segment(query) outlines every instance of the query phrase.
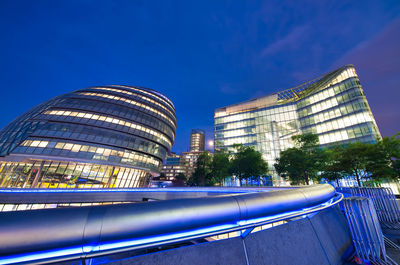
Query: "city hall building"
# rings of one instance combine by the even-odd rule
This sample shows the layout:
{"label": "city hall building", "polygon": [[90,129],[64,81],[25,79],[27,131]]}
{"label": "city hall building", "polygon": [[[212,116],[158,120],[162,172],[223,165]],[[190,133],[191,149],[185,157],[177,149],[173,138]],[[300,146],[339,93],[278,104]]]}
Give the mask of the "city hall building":
{"label": "city hall building", "polygon": [[173,145],[176,131],[176,115],[173,103],[165,96],[153,90],[139,87],[113,85],[86,88],[53,98],[24,113],[0,131],[0,187],[37,188],[110,188],[143,187],[149,183],[152,175],[158,175],[163,161]]}
{"label": "city hall building", "polygon": [[294,146],[291,137],[298,134],[311,132],[318,134],[321,147],[333,144],[343,144],[357,141],[371,143],[376,142],[381,136],[353,65],[347,65],[332,72],[298,86],[266,96],[221,108],[215,110],[215,150],[222,149],[228,150],[234,144],[241,144],[254,147],[262,153],[263,157],[268,163],[271,170],[281,151]]}

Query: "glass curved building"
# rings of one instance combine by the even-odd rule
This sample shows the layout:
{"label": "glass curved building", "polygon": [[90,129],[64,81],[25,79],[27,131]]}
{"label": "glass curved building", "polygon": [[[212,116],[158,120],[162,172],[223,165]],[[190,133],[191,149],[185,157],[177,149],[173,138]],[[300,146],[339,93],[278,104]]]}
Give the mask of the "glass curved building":
{"label": "glass curved building", "polygon": [[112,85],[82,89],[53,98],[24,113],[0,131],[0,187],[43,188],[111,188],[142,187],[148,184],[152,176],[160,171],[162,163],[173,144],[176,131],[176,115],[173,103],[165,96],[153,90],[139,87]]}
{"label": "glass curved building", "polygon": [[241,144],[253,146],[263,154],[263,158],[267,161],[272,172],[273,166],[281,151],[294,146],[291,136],[303,133],[312,132],[318,134],[320,145],[325,146],[335,144],[344,144],[350,142],[376,142],[381,136],[353,65],[346,65],[336,70],[293,88],[262,97],[221,108],[215,110],[215,149],[228,149],[234,144]]}

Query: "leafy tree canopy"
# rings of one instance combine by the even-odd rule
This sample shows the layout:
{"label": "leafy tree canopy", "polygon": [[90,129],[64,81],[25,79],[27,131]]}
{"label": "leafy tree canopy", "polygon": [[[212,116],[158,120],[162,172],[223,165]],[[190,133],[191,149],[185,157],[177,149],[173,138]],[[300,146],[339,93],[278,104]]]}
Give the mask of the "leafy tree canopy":
{"label": "leafy tree canopy", "polygon": [[216,183],[220,183],[218,184],[222,185],[225,178],[229,176],[230,176],[229,169],[230,167],[229,154],[224,151],[216,151],[214,154],[212,161],[211,172],[212,170],[211,175],[213,176],[215,184]]}
{"label": "leafy tree canopy", "polygon": [[232,147],[237,150],[232,156],[231,165],[229,171],[232,174],[237,176],[240,181],[240,185],[242,185],[242,179],[249,178],[258,178],[268,172],[268,163],[262,158],[262,154],[254,149],[254,147],[246,146],[237,144]]}
{"label": "leafy tree canopy", "polygon": [[278,174],[285,178],[290,180],[294,184],[298,185],[304,183],[308,185],[310,178],[317,178],[318,173],[326,162],[327,157],[324,150],[319,147],[319,142],[317,134],[308,133],[305,134],[293,136],[292,139],[295,143],[295,147],[284,150],[280,154],[280,158],[277,159],[274,166]]}
{"label": "leafy tree canopy", "polygon": [[205,151],[197,158],[195,171],[189,180],[189,184],[192,185],[206,186],[210,186],[214,185],[213,179],[211,174],[212,170],[212,157],[208,151]]}

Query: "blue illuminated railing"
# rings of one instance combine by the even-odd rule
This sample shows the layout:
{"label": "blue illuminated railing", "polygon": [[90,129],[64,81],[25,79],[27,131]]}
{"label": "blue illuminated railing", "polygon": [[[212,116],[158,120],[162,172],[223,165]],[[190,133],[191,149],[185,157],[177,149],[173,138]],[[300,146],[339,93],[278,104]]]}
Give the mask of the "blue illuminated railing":
{"label": "blue illuminated railing", "polygon": [[181,199],[143,203],[86,207],[13,212],[0,213],[0,264],[17,263],[42,263],[92,257],[186,241],[201,238],[247,229],[279,221],[302,216],[325,209],[334,205],[342,199],[342,194],[336,194],[332,186],[325,184],[283,190],[251,193],[199,198]]}
{"label": "blue illuminated railing", "polygon": [[264,188],[254,188],[232,187],[228,188],[224,187],[170,187],[168,188],[136,188],[114,189],[38,189],[1,188],[0,189],[0,204],[47,204],[90,203],[119,202],[135,202],[142,201],[143,198],[159,200],[167,200],[181,198],[190,198],[222,195],[229,194],[234,194],[271,191],[283,189],[274,187]]}

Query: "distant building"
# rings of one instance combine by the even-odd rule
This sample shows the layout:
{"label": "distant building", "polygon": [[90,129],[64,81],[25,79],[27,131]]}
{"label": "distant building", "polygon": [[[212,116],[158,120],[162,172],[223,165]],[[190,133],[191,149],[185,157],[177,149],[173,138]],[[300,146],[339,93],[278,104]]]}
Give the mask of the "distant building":
{"label": "distant building", "polygon": [[188,177],[192,176],[192,175],[194,172],[196,167],[196,163],[198,158],[204,151],[193,151],[191,152],[182,152],[182,155],[187,162],[188,170]]}
{"label": "distant building", "polygon": [[191,131],[190,142],[190,146],[189,151],[192,152],[204,152],[205,148],[205,134],[204,130],[198,129],[194,129]]}
{"label": "distant building", "polygon": [[190,137],[190,141],[189,150],[188,152],[182,152],[182,156],[186,162],[187,164],[187,175],[185,176],[190,177],[194,173],[196,165],[197,159],[205,150],[205,134],[204,130],[198,129],[192,129]]}
{"label": "distant building", "polygon": [[291,137],[298,134],[312,132],[318,135],[321,146],[336,144],[343,144],[357,141],[371,143],[376,142],[381,136],[353,65],[347,65],[296,87],[262,97],[221,108],[215,110],[215,150],[221,149],[230,150],[233,144],[243,144],[249,146],[253,146],[262,153],[264,159],[268,162],[270,170],[274,170],[273,166],[281,151],[294,146]]}
{"label": "distant building", "polygon": [[188,177],[189,173],[188,162],[184,156],[173,153],[172,153],[168,155],[166,160],[162,167],[161,173],[164,173],[166,177],[166,180],[174,180],[174,179],[177,175],[181,173]]}

